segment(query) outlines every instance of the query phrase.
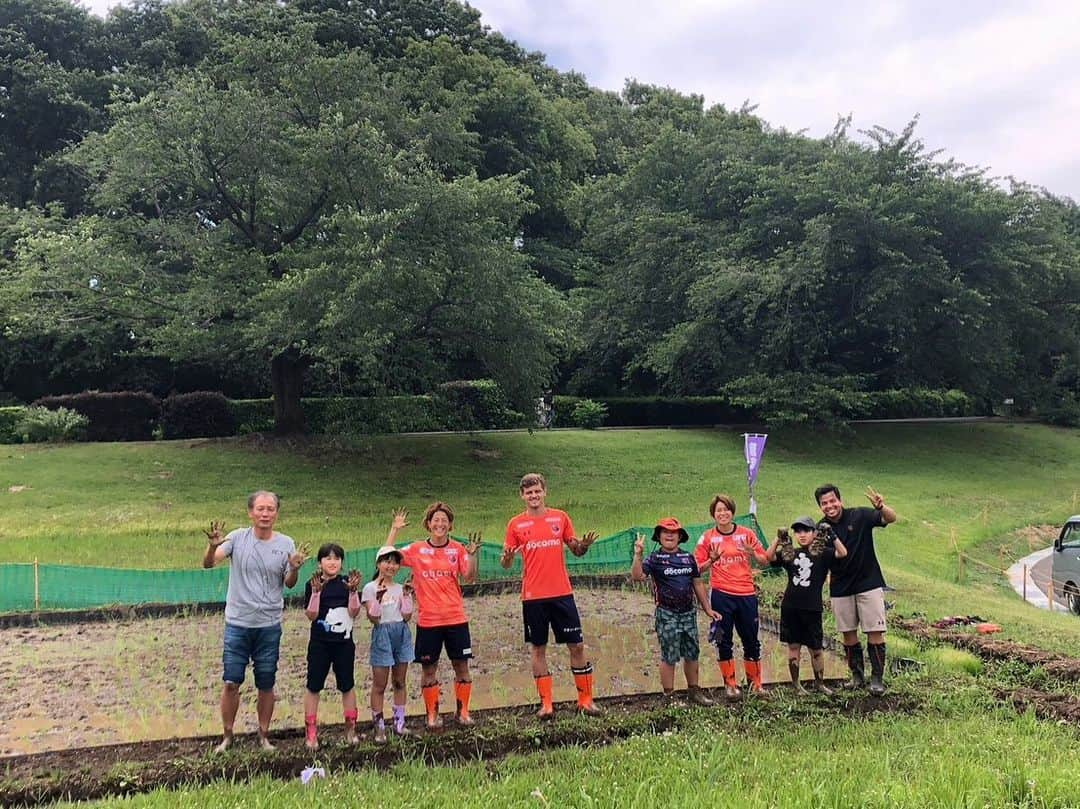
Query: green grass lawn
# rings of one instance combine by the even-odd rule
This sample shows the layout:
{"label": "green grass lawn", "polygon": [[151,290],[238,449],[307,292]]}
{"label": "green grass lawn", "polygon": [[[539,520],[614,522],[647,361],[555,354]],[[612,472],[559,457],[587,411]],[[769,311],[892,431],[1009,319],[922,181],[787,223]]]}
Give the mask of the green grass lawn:
{"label": "green grass lawn", "polygon": [[[416,515],[434,498],[446,499],[458,510],[457,532],[479,529],[499,541],[507,518],[520,509],[515,482],[524,471],[541,470],[549,477],[550,504],[570,510],[579,531],[597,529],[604,535],[672,513],[687,523],[704,522],[711,494],[725,490],[746,506],[741,436],[727,432],[678,430],[375,438],[349,446],[333,443],[296,448],[232,441],[5,448],[0,458],[4,520],[0,524],[0,560],[55,562],[147,568],[195,568],[205,545],[199,527],[213,518],[244,524],[244,496],[254,488],[272,488],[284,495],[280,528],[301,541],[341,540],[349,548],[381,543],[392,507],[405,504]],[[455,767],[434,767],[419,761],[376,772],[336,772],[312,786],[269,779],[136,797],[117,806],[305,806],[311,803],[392,806],[655,806],[659,805],[1045,807],[1077,807],[1075,775],[1076,728],[1016,715],[990,699],[987,686],[956,686],[965,677],[980,677],[978,660],[941,660],[897,634],[894,652],[923,655],[931,664],[915,687],[929,690],[931,710],[909,716],[782,718],[734,722],[722,715],[670,736],[647,735],[601,749],[570,748]],[[1080,646],[1080,619],[1034,609],[1020,601],[1000,576],[972,565],[959,582],[954,545],[992,563],[1028,550],[1014,532],[1026,526],[1057,523],[1080,510],[1080,432],[1028,424],[864,425],[849,436],[773,436],[759,478],[760,519],[769,533],[801,513],[816,514],[811,491],[822,482],[835,482],[853,506],[868,483],[881,491],[900,516],[900,523],[879,534],[879,548],[898,613],[978,614],[1001,623],[1011,638],[1074,654]]]}

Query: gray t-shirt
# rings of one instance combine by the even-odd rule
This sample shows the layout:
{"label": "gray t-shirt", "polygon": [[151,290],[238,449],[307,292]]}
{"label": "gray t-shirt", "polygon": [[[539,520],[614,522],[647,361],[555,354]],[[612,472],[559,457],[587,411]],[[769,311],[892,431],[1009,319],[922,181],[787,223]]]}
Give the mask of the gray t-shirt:
{"label": "gray t-shirt", "polygon": [[269,540],[256,539],[252,526],[230,532],[220,547],[231,560],[225,612],[226,623],[245,628],[257,628],[278,625],[282,621],[284,581],[288,568],[289,556],[296,551],[294,540],[275,531]]}

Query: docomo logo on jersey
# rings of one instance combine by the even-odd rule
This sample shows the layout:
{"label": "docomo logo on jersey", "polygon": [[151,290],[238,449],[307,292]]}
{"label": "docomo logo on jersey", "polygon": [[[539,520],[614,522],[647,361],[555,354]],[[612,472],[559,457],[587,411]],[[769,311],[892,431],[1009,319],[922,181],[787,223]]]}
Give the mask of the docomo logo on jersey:
{"label": "docomo logo on jersey", "polygon": [[532,550],[556,546],[561,546],[561,541],[557,539],[548,539],[544,540],[539,540],[527,542],[524,546],[526,550]]}
{"label": "docomo logo on jersey", "polygon": [[457,572],[452,570],[437,570],[421,570],[420,573],[422,578],[429,579],[453,578],[457,576]]}
{"label": "docomo logo on jersey", "polygon": [[695,570],[691,567],[685,567],[683,568],[669,568],[664,570],[663,572],[665,576],[683,576],[692,574]]}

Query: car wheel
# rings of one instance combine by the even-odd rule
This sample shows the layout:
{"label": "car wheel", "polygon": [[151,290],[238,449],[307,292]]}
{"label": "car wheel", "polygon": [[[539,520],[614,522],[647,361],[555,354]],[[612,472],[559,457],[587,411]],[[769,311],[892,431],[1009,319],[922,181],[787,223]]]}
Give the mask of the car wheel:
{"label": "car wheel", "polygon": [[1065,588],[1066,601],[1069,611],[1076,615],[1080,615],[1080,592],[1074,584],[1068,583]]}

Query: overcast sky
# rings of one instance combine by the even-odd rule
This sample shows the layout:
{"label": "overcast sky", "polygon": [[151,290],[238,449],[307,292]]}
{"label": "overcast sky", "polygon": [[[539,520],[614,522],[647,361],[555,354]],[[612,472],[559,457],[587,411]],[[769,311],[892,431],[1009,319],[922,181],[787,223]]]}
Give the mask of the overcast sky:
{"label": "overcast sky", "polygon": [[[628,77],[703,95],[707,103],[736,108],[748,100],[769,124],[818,136],[831,130],[838,116],[852,114],[855,129],[880,125],[897,132],[916,114],[921,115],[917,133],[927,145],[963,162],[989,168],[993,175],[1014,176],[1080,201],[1080,41],[1080,3],[1075,0],[877,0],[597,0],[471,0],[487,24],[530,50],[542,50],[555,68],[582,72],[592,85],[617,91]],[[100,14],[116,0],[91,0],[86,4]]]}

